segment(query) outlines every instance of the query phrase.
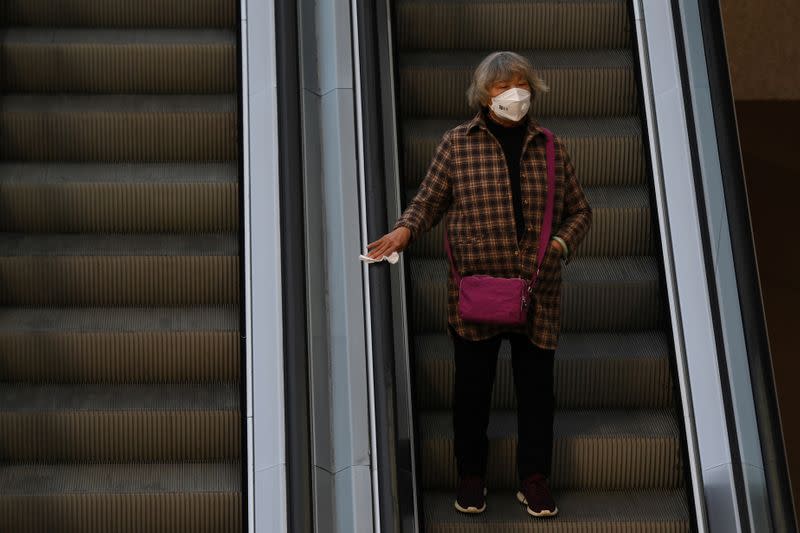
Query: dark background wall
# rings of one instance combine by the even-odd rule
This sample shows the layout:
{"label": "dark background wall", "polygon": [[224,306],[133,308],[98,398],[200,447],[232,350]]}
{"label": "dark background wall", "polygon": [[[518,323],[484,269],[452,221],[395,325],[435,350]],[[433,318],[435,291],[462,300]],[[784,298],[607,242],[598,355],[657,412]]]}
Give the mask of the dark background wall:
{"label": "dark background wall", "polygon": [[800,350],[796,334],[800,333],[800,226],[800,145],[800,65],[800,37],[796,29],[800,26],[800,0],[721,0],[727,48],[751,217],[774,371],[796,508],[800,509],[800,420],[793,406],[800,405],[800,386],[796,383],[800,373]]}

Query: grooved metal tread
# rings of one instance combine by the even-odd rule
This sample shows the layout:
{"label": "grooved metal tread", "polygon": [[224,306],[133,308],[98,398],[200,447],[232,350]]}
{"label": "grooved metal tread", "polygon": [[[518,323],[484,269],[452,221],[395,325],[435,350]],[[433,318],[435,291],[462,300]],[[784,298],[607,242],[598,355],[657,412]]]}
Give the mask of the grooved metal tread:
{"label": "grooved metal tread", "polygon": [[12,93],[4,95],[2,113],[120,113],[234,113],[236,109],[236,94],[231,94],[140,94],[99,94],[95,95],[66,93],[48,94],[24,93]]}
{"label": "grooved metal tread", "polygon": [[[553,424],[554,438],[573,437],[593,438],[616,437],[678,438],[679,434],[677,425],[671,410],[667,409],[607,409],[596,409],[556,410]],[[420,436],[422,440],[433,439],[453,439],[452,416],[451,411],[427,411],[419,414]],[[517,426],[516,412],[512,410],[494,409],[491,414],[487,435],[489,439],[516,438]]]}
{"label": "grooved metal tread", "polygon": [[237,460],[228,462],[198,463],[72,464],[0,464],[0,501],[4,496],[23,495],[80,494],[97,493],[130,494],[136,493],[147,494],[197,492],[240,492],[241,466]]}
{"label": "grooved metal tread", "polygon": [[[655,283],[658,278],[657,262],[655,257],[641,256],[626,256],[622,257],[574,257],[567,266],[562,269],[562,279],[564,283]],[[448,267],[446,258],[422,258],[412,257],[409,262],[410,266],[411,278],[415,283],[425,281],[446,284]]]}
{"label": "grooved metal tread", "polygon": [[[566,117],[544,116],[536,118],[539,124],[549,129],[559,137],[597,137],[601,138],[616,137],[642,137],[641,125],[637,116],[592,118],[588,117]],[[444,133],[444,132],[462,123],[465,119],[418,118],[404,119],[402,124],[405,136],[423,139],[433,138],[436,144]]]}
{"label": "grooved metal tread", "polygon": [[619,0],[578,2],[550,0],[522,1],[434,1],[406,0],[396,4],[395,28],[399,48],[482,49],[512,50],[528,48],[577,48],[620,47],[631,43],[624,2]]}
{"label": "grooved metal tread", "polygon": [[125,45],[150,45],[161,46],[195,44],[223,44],[229,46],[236,46],[236,34],[233,30],[201,28],[193,29],[152,29],[68,28],[27,27],[21,26],[5,28],[0,42],[9,45],[50,44],[55,45],[94,44]]}
{"label": "grooved metal tread", "polygon": [[[558,347],[555,354],[556,360],[569,360],[592,359],[602,360],[613,359],[660,359],[668,357],[667,335],[660,330],[638,332],[565,332],[561,334]],[[448,360],[453,358],[453,345],[446,333],[415,334],[414,341],[416,357],[421,360],[434,359],[439,360],[443,359]],[[499,358],[508,359],[512,357],[509,343],[502,343],[499,353]]]}
{"label": "grooved metal tread", "polygon": [[[647,185],[626,185],[620,186],[616,185],[604,186],[581,186],[584,192],[590,205],[595,209],[650,209],[650,203]],[[410,202],[418,191],[418,188],[412,187],[405,188],[406,201]]]}
{"label": "grooved metal tread", "polygon": [[[554,383],[556,407],[566,409],[625,408],[664,408],[673,405],[671,377],[669,367],[669,351],[666,335],[660,330],[646,330],[627,333],[605,331],[596,333],[562,332],[556,349]],[[455,366],[452,342],[446,333],[436,334],[418,334],[414,336],[416,403],[420,409],[444,409],[452,406]],[[497,408],[514,408],[517,404],[510,342],[503,342],[500,346],[492,395],[492,407]]]}
{"label": "grooved metal tread", "polygon": [[160,332],[197,331],[237,331],[239,326],[239,307],[232,305],[220,306],[154,307],[0,307],[0,334],[9,333],[116,332],[129,332],[152,331]]}
{"label": "grooved metal tread", "polygon": [[237,384],[129,384],[97,385],[91,384],[71,385],[37,385],[0,383],[0,412],[57,411],[119,411],[126,410],[149,411],[181,411],[204,410],[226,411],[237,410],[239,406],[239,393]]}
{"label": "grooved metal tread", "polygon": [[589,186],[583,187],[584,192],[592,208],[603,209],[601,208],[618,209],[648,209],[650,205],[647,185],[633,185],[631,186]]}
{"label": "grooved metal tread", "polygon": [[135,234],[40,234],[0,233],[0,257],[41,256],[234,256],[238,254],[238,242],[236,234],[199,234],[195,235],[177,234],[151,234],[147,235]]}
{"label": "grooved metal tread", "polygon": [[[689,511],[682,489],[671,490],[569,491],[553,491],[559,510],[558,516],[542,520],[527,515],[523,506],[516,501],[515,491],[506,490],[490,491],[487,496],[487,511],[478,515],[463,516],[453,508],[454,491],[425,491],[424,496],[424,509],[427,531],[489,531],[500,533],[507,532],[539,531],[562,532],[593,532],[630,531],[644,532],[689,531]],[[666,524],[673,524],[672,528],[666,529]]]}
{"label": "grooved metal tread", "polygon": [[224,162],[187,162],[137,163],[128,162],[112,163],[60,162],[55,163],[37,162],[7,162],[0,162],[0,185],[20,184],[29,185],[39,184],[43,185],[109,183],[140,184],[197,184],[201,183],[222,184],[236,184],[238,179],[238,170],[236,161]]}
{"label": "grooved metal tread", "polygon": [[[615,49],[575,50],[568,49],[552,50],[541,49],[537,50],[516,50],[516,52],[530,59],[537,69],[576,68],[633,68],[633,59],[631,51],[625,48]],[[432,51],[417,51],[398,53],[398,64],[400,69],[409,68],[418,68],[442,70],[447,69],[467,70],[472,71],[491,51],[436,50]]]}
{"label": "grooved metal tread", "polygon": [[214,27],[234,28],[237,23],[235,3],[225,0],[61,0],[4,0],[5,16],[10,25],[23,25],[65,27],[151,28],[160,27],[168,28],[187,27],[199,28]]}

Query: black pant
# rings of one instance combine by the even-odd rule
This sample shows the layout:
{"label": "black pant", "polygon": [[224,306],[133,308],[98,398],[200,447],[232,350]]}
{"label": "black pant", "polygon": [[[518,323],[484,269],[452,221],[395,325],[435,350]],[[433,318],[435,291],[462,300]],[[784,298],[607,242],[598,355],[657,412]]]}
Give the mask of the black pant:
{"label": "black pant", "polygon": [[459,475],[474,475],[485,476],[488,451],[488,439],[486,433],[489,420],[491,398],[501,340],[504,336],[509,339],[512,350],[512,364],[517,402],[518,435],[517,462],[518,477],[522,480],[535,472],[550,477],[553,442],[553,422],[555,402],[553,387],[554,350],[546,350],[535,345],[524,335],[510,333],[479,341],[469,341],[457,335],[451,327],[455,357],[455,378],[453,415],[454,437],[454,450]]}

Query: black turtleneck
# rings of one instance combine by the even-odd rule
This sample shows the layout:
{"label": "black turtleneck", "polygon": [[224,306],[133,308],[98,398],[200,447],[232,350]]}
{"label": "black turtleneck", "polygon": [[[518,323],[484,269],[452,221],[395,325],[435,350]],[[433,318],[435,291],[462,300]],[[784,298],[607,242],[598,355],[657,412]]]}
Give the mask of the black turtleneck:
{"label": "black turtleneck", "polygon": [[522,205],[520,178],[520,165],[523,143],[527,132],[528,124],[527,118],[519,125],[508,127],[502,125],[491,119],[485,107],[484,112],[484,119],[489,130],[499,142],[504,153],[507,165],[512,196],[515,223],[516,227],[517,241],[520,241],[525,231],[525,226]]}

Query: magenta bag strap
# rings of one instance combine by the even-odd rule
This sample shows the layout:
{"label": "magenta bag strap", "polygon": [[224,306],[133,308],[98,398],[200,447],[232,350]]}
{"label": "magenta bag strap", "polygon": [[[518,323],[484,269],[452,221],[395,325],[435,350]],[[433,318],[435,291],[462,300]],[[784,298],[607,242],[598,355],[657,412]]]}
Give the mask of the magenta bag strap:
{"label": "magenta bag strap", "polygon": [[[540,234],[540,242],[538,250],[545,250],[549,243],[552,227],[553,209],[555,190],[555,152],[552,132],[544,127],[539,127],[547,138],[546,148],[547,186],[545,214]],[[444,232],[445,249],[448,257],[450,266],[456,285],[460,285],[461,277],[455,266],[447,233],[447,228],[445,223]],[[528,290],[531,291],[535,285],[540,270],[544,255],[543,253],[537,253],[537,269],[533,277],[528,286]]]}
{"label": "magenta bag strap", "polygon": [[552,132],[546,128],[540,127],[547,139],[546,146],[547,184],[546,203],[545,212],[542,227],[540,233],[540,241],[537,253],[537,268],[535,273],[528,286],[529,293],[535,285],[545,254],[551,236],[555,190],[555,152]]}

